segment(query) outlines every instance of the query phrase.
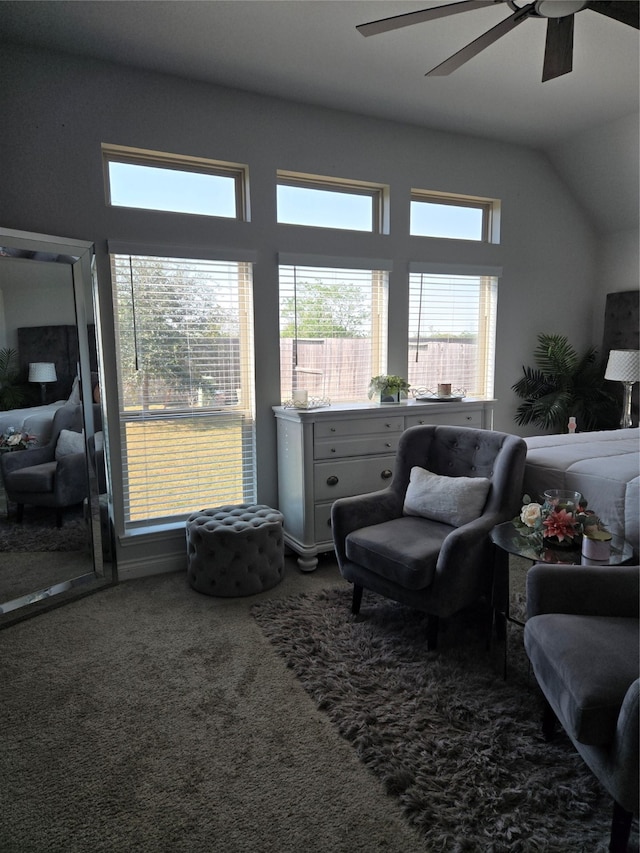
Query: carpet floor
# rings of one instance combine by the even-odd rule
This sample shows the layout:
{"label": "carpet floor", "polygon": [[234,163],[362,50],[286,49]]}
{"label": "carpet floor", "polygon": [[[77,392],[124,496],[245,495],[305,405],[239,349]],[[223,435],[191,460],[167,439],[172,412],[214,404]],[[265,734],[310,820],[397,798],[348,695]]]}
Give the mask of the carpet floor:
{"label": "carpet floor", "polygon": [[[348,589],[329,558],[312,574],[301,574],[289,559],[281,585],[251,598],[217,599],[194,592],[181,572],[126,582],[0,631],[0,850],[4,853],[357,853],[431,853],[437,851],[557,850],[556,841],[569,839],[562,853],[595,853],[608,833],[608,802],[565,744],[548,749],[540,743],[535,688],[514,676],[503,682],[500,649],[488,654],[472,618],[461,633],[475,635],[464,654],[456,652],[456,624],[446,625],[439,654],[424,652],[422,629],[411,615],[382,614],[376,602],[365,602],[362,621],[354,624],[348,614]],[[380,703],[379,666],[392,649],[397,672],[388,673],[385,693],[402,696],[400,711]],[[343,725],[337,699],[346,682],[352,682]],[[575,808],[569,831],[562,828],[565,812]],[[422,776],[428,777],[429,798],[422,800]],[[306,669],[317,686],[317,696],[303,677]],[[396,756],[387,746],[400,733],[399,738]],[[509,650],[514,662],[518,644],[515,637]]]}

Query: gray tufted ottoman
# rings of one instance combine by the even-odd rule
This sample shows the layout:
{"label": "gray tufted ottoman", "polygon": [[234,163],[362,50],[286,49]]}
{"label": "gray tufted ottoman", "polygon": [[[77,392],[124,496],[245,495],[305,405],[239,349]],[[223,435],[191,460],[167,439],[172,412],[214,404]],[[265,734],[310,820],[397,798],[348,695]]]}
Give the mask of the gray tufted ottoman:
{"label": "gray tufted ottoman", "polygon": [[209,595],[227,597],[252,595],[274,587],[282,580],[284,569],[284,542],[282,528],[283,517],[281,513],[265,505],[240,504],[201,510],[191,514],[186,521],[187,554],[188,558],[187,576],[192,588]]}

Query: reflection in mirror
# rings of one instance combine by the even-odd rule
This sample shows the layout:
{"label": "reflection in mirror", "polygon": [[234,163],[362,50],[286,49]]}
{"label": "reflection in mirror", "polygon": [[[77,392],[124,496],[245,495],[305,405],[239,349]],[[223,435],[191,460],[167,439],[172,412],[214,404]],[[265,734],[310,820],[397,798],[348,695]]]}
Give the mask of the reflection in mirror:
{"label": "reflection in mirror", "polygon": [[114,575],[110,547],[109,500],[104,453],[104,428],[99,390],[99,366],[92,293],[92,245],[85,242],[0,229],[0,627],[113,582]]}

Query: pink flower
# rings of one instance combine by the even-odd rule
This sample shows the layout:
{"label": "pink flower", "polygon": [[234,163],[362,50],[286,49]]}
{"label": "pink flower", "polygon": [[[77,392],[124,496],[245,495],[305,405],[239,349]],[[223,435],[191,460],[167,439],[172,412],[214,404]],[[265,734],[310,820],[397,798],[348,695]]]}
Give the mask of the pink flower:
{"label": "pink flower", "polygon": [[564,539],[572,540],[576,534],[574,517],[564,509],[560,509],[552,512],[542,521],[545,528],[544,536],[549,537],[556,536],[561,543]]}

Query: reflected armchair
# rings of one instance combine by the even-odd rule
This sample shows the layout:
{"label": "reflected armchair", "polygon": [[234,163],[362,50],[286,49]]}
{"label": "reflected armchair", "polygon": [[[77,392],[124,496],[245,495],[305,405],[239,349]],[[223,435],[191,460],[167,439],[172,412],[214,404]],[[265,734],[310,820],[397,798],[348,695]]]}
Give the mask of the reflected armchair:
{"label": "reflected armchair", "polygon": [[412,427],[403,433],[399,443],[392,482],[386,489],[370,494],[339,499],[332,505],[332,529],[338,564],[342,575],[354,585],[352,612],[359,613],[363,587],[427,613],[428,649],[436,648],[439,619],[453,614],[491,592],[493,573],[493,547],[488,536],[494,526],[514,516],[521,503],[526,445],[519,437],[495,431],[461,427],[428,425]]}
{"label": "reflected armchair", "polygon": [[82,502],[88,493],[86,455],[82,433],[82,406],[66,405],[56,411],[53,420],[50,440],[45,446],[3,454],[0,459],[4,486],[8,499],[17,504],[17,521],[22,524],[24,505],[47,506],[55,509],[57,526],[62,527],[62,509]]}

